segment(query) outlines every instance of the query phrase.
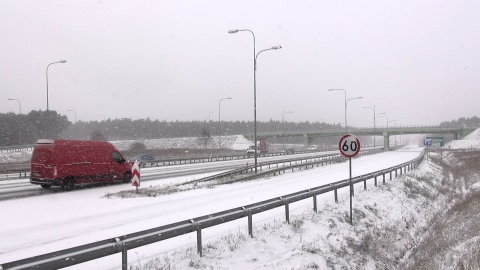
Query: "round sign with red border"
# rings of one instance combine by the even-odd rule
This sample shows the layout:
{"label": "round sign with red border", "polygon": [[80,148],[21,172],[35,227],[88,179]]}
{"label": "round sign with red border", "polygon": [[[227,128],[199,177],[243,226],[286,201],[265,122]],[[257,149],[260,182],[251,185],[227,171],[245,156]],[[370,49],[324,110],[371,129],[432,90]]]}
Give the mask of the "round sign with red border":
{"label": "round sign with red border", "polygon": [[339,142],[339,149],[342,155],[346,157],[353,157],[357,155],[359,153],[360,149],[360,143],[358,139],[355,135],[349,134],[347,134],[342,137]]}

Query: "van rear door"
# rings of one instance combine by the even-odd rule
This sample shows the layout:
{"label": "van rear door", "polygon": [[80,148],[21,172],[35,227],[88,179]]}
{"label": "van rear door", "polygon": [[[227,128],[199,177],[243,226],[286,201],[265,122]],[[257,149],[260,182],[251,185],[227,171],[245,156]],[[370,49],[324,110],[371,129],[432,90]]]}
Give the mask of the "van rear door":
{"label": "van rear door", "polygon": [[52,179],[56,176],[55,165],[54,140],[39,140],[35,145],[34,150],[32,155],[31,168],[31,177],[33,178],[48,179]]}

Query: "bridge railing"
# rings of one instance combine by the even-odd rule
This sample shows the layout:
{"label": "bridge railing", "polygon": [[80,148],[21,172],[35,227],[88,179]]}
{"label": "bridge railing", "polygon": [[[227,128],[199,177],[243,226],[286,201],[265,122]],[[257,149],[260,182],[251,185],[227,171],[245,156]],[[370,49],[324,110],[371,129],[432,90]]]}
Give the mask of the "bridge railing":
{"label": "bridge railing", "polygon": [[[248,234],[253,237],[253,215],[279,207],[285,207],[285,218],[289,223],[289,205],[294,202],[306,199],[313,198],[313,209],[317,212],[317,196],[333,191],[337,202],[337,190],[349,186],[351,182],[347,179],[289,194],[256,203],[182,221],[150,229],[108,239],[71,248],[15,261],[0,264],[0,269],[56,269],[70,266],[97,259],[118,253],[122,253],[122,269],[128,269],[128,250],[193,232],[197,234],[197,252],[202,257],[202,229],[207,228],[242,218],[248,217]],[[365,190],[367,180],[374,179],[376,187],[378,177],[382,176],[385,184],[385,175],[389,174],[391,180],[393,171],[396,177],[417,167],[424,157],[424,150],[420,156],[408,162],[382,170],[352,178],[352,184],[364,182]]]}

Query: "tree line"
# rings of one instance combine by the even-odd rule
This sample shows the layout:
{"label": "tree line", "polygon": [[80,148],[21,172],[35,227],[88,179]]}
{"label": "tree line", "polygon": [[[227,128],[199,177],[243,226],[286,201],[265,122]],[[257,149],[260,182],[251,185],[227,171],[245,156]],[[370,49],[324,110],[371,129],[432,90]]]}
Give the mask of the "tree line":
{"label": "tree line", "polygon": [[[75,123],[70,122],[66,115],[62,115],[54,111],[37,111],[33,110],[27,114],[0,113],[0,146],[5,146],[27,144],[33,144],[39,139],[72,139],[87,140],[91,139],[100,140],[130,140],[187,137],[199,137],[225,135],[253,134],[253,121],[196,121],[169,121],[151,120],[150,118],[133,120],[128,118],[116,119],[108,119],[104,121],[79,121]],[[276,120],[271,120],[264,122],[257,122],[257,132],[275,132],[279,133],[293,131],[328,130],[341,128],[341,124],[332,124],[321,122],[284,122]],[[442,122],[439,126],[448,127],[480,126],[480,118],[476,117],[466,118],[462,117],[456,120]],[[292,143],[303,142],[303,138],[287,138],[285,142]],[[332,140],[322,138],[325,144],[334,144],[336,139]]]}
{"label": "tree line", "polygon": [[[225,135],[253,134],[253,121],[197,121],[169,121],[151,120],[150,118],[133,120],[128,118],[114,119],[109,119],[102,121],[78,121],[74,123],[70,122],[66,115],[59,114],[55,111],[33,110],[27,114],[0,113],[0,145],[5,146],[27,144],[33,144],[39,139],[114,140],[129,140],[186,137],[199,137]],[[284,122],[276,120],[271,120],[266,122],[257,122],[257,132],[280,132],[334,129],[342,128],[340,124],[332,124],[316,122]]]}
{"label": "tree line", "polygon": [[475,116],[474,117],[468,118],[462,117],[457,120],[454,120],[441,122],[440,127],[452,128],[461,127],[480,127],[480,118]]}

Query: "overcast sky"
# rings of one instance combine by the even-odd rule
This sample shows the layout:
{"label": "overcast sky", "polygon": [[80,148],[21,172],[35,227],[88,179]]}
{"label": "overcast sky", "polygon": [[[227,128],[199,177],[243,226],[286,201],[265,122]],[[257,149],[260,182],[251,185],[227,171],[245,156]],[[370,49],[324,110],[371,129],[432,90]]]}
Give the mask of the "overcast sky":
{"label": "overcast sky", "polygon": [[[280,44],[283,49],[261,52],[257,62],[257,121],[282,120],[282,111],[294,111],[284,115],[287,121],[321,121],[344,124],[344,93],[339,91],[328,92],[329,87],[346,89],[347,98],[364,97],[348,102],[348,124],[354,126],[373,126],[373,110],[362,108],[376,106],[376,113],[385,113],[389,120],[396,120],[396,125],[434,125],[446,120],[476,116],[480,111],[480,1],[418,1],[259,1],[210,1],[110,0],[106,1],[68,0],[0,0],[0,113],[18,112],[18,102],[6,100],[11,97],[21,101],[22,113],[47,109],[46,69],[48,64],[65,59],[66,63],[51,64],[48,71],[49,108],[67,116],[73,123],[75,110],[78,120],[88,121],[106,118],[147,118],[171,121],[218,120],[219,100],[228,97],[233,99],[221,101],[221,119],[228,121],[253,121],[253,38],[250,32],[227,33],[231,29],[250,29],[256,35],[256,52]],[[377,118],[377,126],[386,126],[386,118]]]}

